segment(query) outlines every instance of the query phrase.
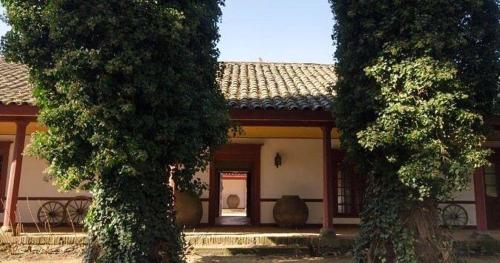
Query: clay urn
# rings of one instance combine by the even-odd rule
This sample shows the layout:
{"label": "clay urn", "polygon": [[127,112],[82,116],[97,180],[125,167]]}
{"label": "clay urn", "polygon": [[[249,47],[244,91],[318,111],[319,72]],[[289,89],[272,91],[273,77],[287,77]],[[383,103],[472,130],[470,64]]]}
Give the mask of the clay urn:
{"label": "clay urn", "polygon": [[280,227],[293,228],[304,226],[308,218],[309,213],[308,208],[306,204],[299,196],[295,195],[284,195],[278,200],[274,206],[273,211],[273,215],[276,222]]}
{"label": "clay urn", "polygon": [[203,209],[201,199],[196,195],[192,193],[188,192],[179,191],[175,191],[175,201],[174,206],[176,214],[176,224],[180,227],[189,227],[196,226],[200,224],[203,213]]}
{"label": "clay urn", "polygon": [[240,199],[238,195],[234,194],[230,194],[227,198],[227,200],[226,201],[229,209],[237,209],[239,205],[240,201]]}

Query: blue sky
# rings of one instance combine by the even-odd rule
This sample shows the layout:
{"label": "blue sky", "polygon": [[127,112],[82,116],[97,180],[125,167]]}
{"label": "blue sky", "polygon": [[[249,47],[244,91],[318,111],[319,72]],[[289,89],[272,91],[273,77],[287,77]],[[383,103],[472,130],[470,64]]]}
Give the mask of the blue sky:
{"label": "blue sky", "polygon": [[[261,59],[268,62],[299,62],[332,63],[334,49],[331,38],[333,23],[333,17],[327,0],[226,0],[226,5],[223,9],[223,15],[220,27],[221,39],[219,43],[220,55],[220,60],[229,61],[257,61]],[[0,35],[4,34],[9,28],[0,21]]]}

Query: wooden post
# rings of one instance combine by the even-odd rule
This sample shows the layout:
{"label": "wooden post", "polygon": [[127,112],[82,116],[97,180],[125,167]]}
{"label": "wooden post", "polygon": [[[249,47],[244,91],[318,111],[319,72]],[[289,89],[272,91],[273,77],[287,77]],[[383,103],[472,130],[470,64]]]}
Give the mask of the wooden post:
{"label": "wooden post", "polygon": [[27,121],[17,121],[16,124],[16,133],[14,149],[14,153],[11,164],[8,184],[7,191],[7,195],[4,213],[4,218],[3,223],[2,230],[7,232],[10,231],[14,231],[14,225],[16,222],[16,209],[19,190],[21,172],[22,168],[23,157],[23,153],[25,141],[26,128],[29,122]]}
{"label": "wooden post", "polygon": [[485,183],[484,178],[484,168],[480,168],[475,171],[474,176],[474,192],[476,208],[476,225],[477,231],[486,231],[487,229],[486,201]]}
{"label": "wooden post", "polygon": [[322,223],[323,227],[323,231],[333,232],[333,226],[334,196],[334,190],[332,156],[332,151],[331,136],[332,126],[322,127],[323,139],[323,221]]}
{"label": "wooden post", "polygon": [[0,207],[0,212],[4,213],[4,208],[5,204],[4,204],[3,200],[5,200],[5,191],[8,175],[8,165],[11,142],[12,141],[7,141],[9,142],[0,142],[0,162],[2,162],[2,164],[0,170],[0,200],[1,198]]}
{"label": "wooden post", "polygon": [[219,176],[216,171],[214,158],[212,156],[212,158],[209,164],[209,173],[210,177],[209,182],[209,204],[208,223],[210,226],[214,226],[215,224],[216,219],[219,215],[219,192],[220,190],[219,185],[220,181],[216,179],[218,175]]}

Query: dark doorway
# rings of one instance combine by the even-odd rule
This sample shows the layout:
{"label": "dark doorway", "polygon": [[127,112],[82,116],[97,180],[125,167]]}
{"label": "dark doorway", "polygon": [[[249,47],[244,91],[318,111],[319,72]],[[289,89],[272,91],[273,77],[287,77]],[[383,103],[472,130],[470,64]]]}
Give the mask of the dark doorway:
{"label": "dark doorway", "polygon": [[[218,171],[217,173],[220,181],[219,208],[218,216],[216,219],[216,225],[250,225],[250,211],[248,208],[251,190],[251,186],[249,184],[251,175],[249,171],[250,169],[249,164],[239,166],[242,168],[233,167],[229,169],[221,167],[221,163],[218,163],[216,167]],[[224,165],[227,167],[229,164]]]}
{"label": "dark doorway", "polygon": [[[260,222],[260,151],[261,145],[249,144],[230,144],[220,147],[214,154],[210,167],[209,208],[209,225],[258,225]],[[231,216],[231,210],[224,210],[224,203],[227,202],[227,196],[224,190],[225,179],[230,180],[232,179],[240,181],[240,187],[244,188],[245,196],[239,195],[240,202],[244,200],[245,205],[244,210],[234,210],[235,213],[239,211],[239,214]]]}
{"label": "dark doorway", "polygon": [[484,173],[485,188],[486,202],[487,219],[488,229],[500,229],[500,199],[499,195],[500,191],[500,149],[494,149],[494,153],[491,157],[490,161],[492,165],[485,168]]}

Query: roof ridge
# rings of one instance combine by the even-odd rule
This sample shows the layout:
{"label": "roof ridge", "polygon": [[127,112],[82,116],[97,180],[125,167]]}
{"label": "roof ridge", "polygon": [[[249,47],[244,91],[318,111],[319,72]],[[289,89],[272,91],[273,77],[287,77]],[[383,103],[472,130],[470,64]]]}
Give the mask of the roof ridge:
{"label": "roof ridge", "polygon": [[242,64],[259,64],[278,65],[309,65],[328,66],[333,66],[336,64],[332,63],[331,64],[325,63],[305,62],[278,62],[252,61],[228,61],[222,60],[224,61],[219,61],[219,63]]}
{"label": "roof ridge", "polygon": [[[336,64],[332,63],[327,63],[307,62],[290,62],[270,61],[242,61],[226,60],[217,61],[220,63],[243,64],[258,64],[279,65],[312,65],[329,66],[333,66]],[[7,62],[4,56],[0,55],[0,61],[4,63],[11,64],[15,64],[25,66],[23,63],[11,62]]]}

